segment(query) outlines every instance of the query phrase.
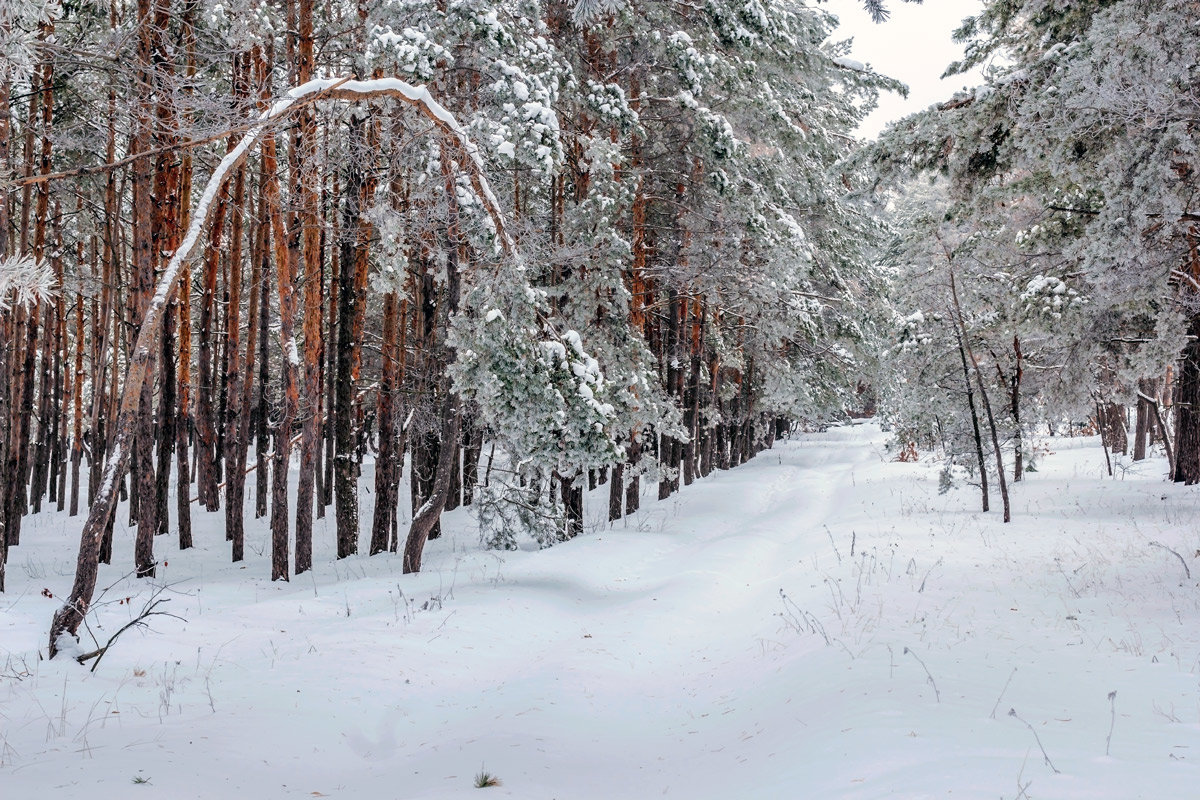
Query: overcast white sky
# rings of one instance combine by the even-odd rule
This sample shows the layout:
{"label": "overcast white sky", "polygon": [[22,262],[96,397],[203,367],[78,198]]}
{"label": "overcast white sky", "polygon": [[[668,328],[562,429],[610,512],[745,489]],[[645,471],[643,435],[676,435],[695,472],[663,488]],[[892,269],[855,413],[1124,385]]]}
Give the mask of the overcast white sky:
{"label": "overcast white sky", "polygon": [[889,122],[945,99],[964,86],[977,84],[980,80],[974,75],[961,75],[942,81],[939,77],[947,65],[961,57],[962,47],[951,40],[951,35],[963,18],[977,14],[983,6],[981,0],[926,0],[919,5],[893,0],[887,4],[891,14],[888,21],[878,25],[872,22],[859,0],[839,0],[830,7],[842,22],[835,34],[837,38],[854,37],[853,57],[872,66],[876,71],[898,79],[910,86],[908,99],[888,93],[881,97],[880,106],[859,129],[859,135],[872,138]]}

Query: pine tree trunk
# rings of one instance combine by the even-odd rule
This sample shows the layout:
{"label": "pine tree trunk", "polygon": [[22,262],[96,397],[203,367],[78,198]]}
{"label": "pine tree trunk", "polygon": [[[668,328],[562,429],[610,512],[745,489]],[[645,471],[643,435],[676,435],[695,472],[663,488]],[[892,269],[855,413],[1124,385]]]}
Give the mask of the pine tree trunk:
{"label": "pine tree trunk", "polygon": [[1177,366],[1174,392],[1175,428],[1175,461],[1172,477],[1172,481],[1192,485],[1200,482],[1200,314],[1190,320],[1187,343],[1182,352]]}
{"label": "pine tree trunk", "polygon": [[[270,247],[264,242],[262,253],[260,296],[258,342],[258,398],[255,415],[256,467],[256,519],[264,517],[268,514],[268,503],[270,464],[268,453],[269,442],[270,390],[269,345],[269,320],[271,285],[271,273],[269,261]],[[268,242],[270,237],[270,220],[264,188],[261,212],[263,235]],[[265,171],[262,178],[262,186],[266,186]]]}
{"label": "pine tree trunk", "polygon": [[[301,230],[301,246],[304,268],[304,403],[301,414],[302,425],[300,471],[297,490],[295,573],[300,574],[312,567],[312,528],[319,428],[320,384],[322,337],[321,323],[322,309],[320,263],[320,230],[315,119],[312,108],[304,108],[298,117],[295,158],[298,163],[298,220]],[[311,79],[313,71],[313,0],[298,0],[297,83],[302,84]]]}
{"label": "pine tree trunk", "polygon": [[461,466],[461,442],[456,440],[451,457],[451,476],[444,511],[450,511],[458,508],[461,504],[462,485]]}
{"label": "pine tree trunk", "polygon": [[608,507],[608,518],[611,523],[623,517],[624,473],[625,462],[618,462],[613,468],[610,480]]}
{"label": "pine tree trunk", "polygon": [[474,492],[478,482],[478,464],[481,454],[483,442],[483,429],[476,421],[473,415],[464,415],[464,438],[462,475],[463,491],[463,505],[468,506],[472,505],[474,498]]}
{"label": "pine tree trunk", "polygon": [[[953,301],[957,325],[957,333],[960,352],[964,359],[964,372],[969,361],[972,367],[976,384],[988,421],[998,473],[997,477],[1001,494],[1003,509],[1003,520],[1006,524],[1012,519],[1006,478],[1004,470],[996,423],[977,360],[971,350],[964,319],[958,299],[954,273],[952,267],[949,272],[951,293]],[[982,445],[977,441],[977,447],[982,461]],[[981,480],[986,473],[981,464]],[[978,429],[976,435],[978,440]]]}
{"label": "pine tree trunk", "polygon": [[1104,415],[1104,424],[1108,432],[1108,441],[1114,454],[1126,454],[1128,447],[1128,435],[1126,421],[1126,410],[1124,404],[1114,403],[1106,403],[1103,409]]}
{"label": "pine tree trunk", "polygon": [[[184,266],[181,272],[178,307],[178,359],[176,413],[176,479],[178,540],[180,551],[193,547],[191,516],[191,480],[189,451],[192,423],[191,386],[192,325],[190,302],[190,267]],[[190,193],[190,164],[185,164],[184,203],[189,204],[187,198]],[[181,217],[183,226],[187,224],[190,208]]]}
{"label": "pine tree trunk", "polygon": [[[242,260],[244,224],[246,212],[246,170],[243,164],[234,177],[233,208],[229,265],[228,298],[225,320],[225,373],[223,382],[226,397],[225,416],[222,422],[225,459],[225,518],[226,538],[231,544],[232,560],[238,561],[244,545],[244,506],[246,446],[241,434],[244,427],[244,407],[243,374],[241,362],[241,310],[243,267]],[[239,87],[234,93],[243,98],[248,92],[244,77],[247,67],[244,61],[239,71]],[[252,259],[258,256],[258,252],[251,252]]]}
{"label": "pine tree trunk", "polygon": [[[142,383],[136,429],[136,460],[131,479],[131,491],[137,498],[137,532],[135,542],[135,570],[138,577],[155,577],[153,539],[158,529],[156,494],[157,482],[154,458],[155,428],[154,381],[148,379]],[[134,321],[139,327],[143,325],[151,302],[157,259],[154,247],[153,161],[147,157],[134,162],[133,170],[133,247],[134,293],[136,312]],[[135,108],[135,150],[140,153],[151,149],[152,139],[153,99],[155,95],[153,25],[149,0],[138,0],[139,37],[138,62],[139,95]],[[146,350],[147,374],[154,375],[159,341]]]}
{"label": "pine tree trunk", "polygon": [[217,511],[219,506],[215,459],[216,445],[215,359],[213,350],[215,306],[219,263],[229,193],[223,189],[218,197],[210,230],[209,247],[204,256],[202,279],[203,292],[200,305],[197,366],[198,378],[196,401],[194,412],[196,431],[197,488],[201,505],[209,512]]}
{"label": "pine tree trunk", "polygon": [[[165,316],[160,353],[161,364],[155,496],[157,532],[164,534],[169,530],[169,493],[172,458],[177,437],[175,339],[178,312],[174,307]],[[152,58],[154,68],[156,125],[154,144],[161,149],[178,145],[178,116],[172,91],[174,74],[173,47],[166,40],[172,19],[171,0],[153,0]],[[179,158],[176,152],[164,151],[156,155],[154,167],[154,215],[152,219],[157,272],[178,249],[181,237],[181,207]]]}
{"label": "pine tree trunk", "polygon": [[355,430],[355,354],[360,343],[355,341],[356,321],[362,313],[362,301],[356,276],[360,256],[365,258],[367,224],[364,218],[368,183],[363,164],[359,163],[367,150],[366,119],[354,116],[349,121],[351,149],[355,159],[348,165],[345,181],[338,295],[339,302],[338,313],[337,372],[335,394],[336,417],[335,438],[335,467],[334,471],[338,559],[356,554],[359,526]]}
{"label": "pine tree trunk", "polygon": [[237,519],[231,538],[231,560],[236,563],[244,559],[244,504],[249,438],[254,405],[254,377],[257,353],[260,310],[263,296],[269,293],[264,284],[264,276],[269,270],[269,216],[265,195],[265,173],[260,172],[257,205],[251,241],[251,269],[246,346],[240,397],[236,402],[240,412],[233,432],[230,450],[232,461],[229,468],[231,488],[235,482],[239,488],[227,489],[226,506],[228,515],[230,507],[238,510]]}
{"label": "pine tree trunk", "polygon": [[[398,479],[396,465],[396,422],[394,413],[399,365],[397,355],[400,300],[395,292],[388,292],[384,298],[383,339],[383,363],[378,398],[378,450],[375,469],[375,507],[369,553],[373,555],[391,550],[391,538],[398,501],[397,492]],[[404,457],[401,449],[399,457]]]}
{"label": "pine tree trunk", "polygon": [[565,533],[568,538],[574,538],[583,533],[583,487],[578,484],[579,475],[567,478],[560,477],[559,481],[561,496],[566,518],[566,528]]}
{"label": "pine tree trunk", "polygon": [[628,450],[628,462],[630,474],[625,489],[625,515],[627,516],[637,512],[640,507],[640,476],[634,471],[641,458],[641,444],[640,435],[635,433],[631,438]]}
{"label": "pine tree trunk", "polygon": [[[190,442],[193,427],[192,410],[192,371],[191,266],[186,261],[181,266],[177,306],[177,357],[178,361],[176,401],[174,409],[176,496],[178,543],[181,551],[193,547],[191,508]],[[185,105],[190,105],[194,96],[193,84],[197,70],[195,26],[199,0],[184,0],[181,22],[180,38],[184,55]],[[181,153],[179,169],[179,203],[178,226],[181,231],[190,225],[192,209],[191,205],[193,162],[191,150]]]}
{"label": "pine tree trunk", "polygon": [[1148,437],[1152,422],[1152,415],[1149,398],[1153,390],[1151,382],[1142,378],[1138,383],[1138,397],[1136,411],[1136,420],[1133,453],[1133,461],[1140,461],[1146,458]]}
{"label": "pine tree trunk", "polygon": [[[14,342],[11,313],[9,307],[8,298],[0,297],[0,592],[5,592],[5,577],[8,554],[7,517],[11,488],[5,480],[9,453],[11,421],[10,349]],[[0,164],[7,170],[10,154],[11,122],[11,76],[6,65],[0,63]],[[0,197],[0,261],[9,256],[9,200],[7,195]]]}
{"label": "pine tree trunk", "polygon": [[[328,322],[325,376],[325,400],[326,416],[324,429],[325,449],[322,506],[328,506],[333,503],[334,489],[334,473],[336,461],[336,428],[339,411],[337,404],[339,321],[341,271],[340,246],[331,247],[329,294],[327,312]],[[340,242],[341,233],[336,210],[329,214],[333,225],[332,238],[334,242]],[[336,172],[333,179],[333,197],[339,197],[338,177]]]}
{"label": "pine tree trunk", "polygon": [[1014,335],[1013,344],[1015,359],[1015,371],[1010,380],[1010,412],[1012,416],[1014,425],[1014,457],[1013,478],[1014,482],[1020,482],[1023,478],[1024,465],[1023,461],[1024,453],[1022,426],[1020,411],[1020,394],[1023,375],[1023,357],[1019,337]]}
{"label": "pine tree trunk", "polygon": [[267,180],[266,197],[270,220],[272,242],[275,255],[279,302],[281,358],[282,411],[275,439],[275,452],[271,502],[272,580],[289,580],[288,486],[290,469],[291,440],[299,405],[299,359],[294,332],[295,316],[294,290],[296,275],[290,259],[287,236],[281,209],[275,138],[272,134],[264,139],[263,158]]}

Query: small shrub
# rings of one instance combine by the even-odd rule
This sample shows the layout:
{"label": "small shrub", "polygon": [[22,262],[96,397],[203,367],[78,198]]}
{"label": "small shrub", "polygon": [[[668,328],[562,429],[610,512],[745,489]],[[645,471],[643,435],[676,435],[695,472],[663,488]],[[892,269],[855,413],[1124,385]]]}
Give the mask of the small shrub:
{"label": "small shrub", "polygon": [[496,787],[502,784],[501,780],[496,776],[491,774],[485,770],[481,770],[475,777],[474,784],[475,788],[481,788]]}

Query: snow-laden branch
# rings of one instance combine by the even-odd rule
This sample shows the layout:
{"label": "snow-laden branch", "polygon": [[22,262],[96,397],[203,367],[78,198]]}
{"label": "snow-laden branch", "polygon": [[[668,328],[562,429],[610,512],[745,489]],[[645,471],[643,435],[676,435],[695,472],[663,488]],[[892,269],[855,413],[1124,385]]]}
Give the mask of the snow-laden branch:
{"label": "snow-laden branch", "polygon": [[39,262],[28,256],[12,256],[6,259],[0,257],[0,311],[9,310],[12,305],[28,305],[51,296],[56,286],[56,279],[51,269],[43,262]]}
{"label": "snow-laden branch", "polygon": [[329,97],[350,100],[368,99],[374,97],[390,97],[414,106],[446,135],[456,141],[469,159],[468,175],[475,193],[483,203],[495,227],[497,237],[507,255],[515,255],[515,245],[508,232],[500,205],[487,180],[483,163],[477,147],[470,139],[465,129],[446,108],[436,101],[424,85],[414,85],[393,77],[368,80],[347,80],[315,79],[291,90],[288,95],[297,100],[309,94],[320,92]]}

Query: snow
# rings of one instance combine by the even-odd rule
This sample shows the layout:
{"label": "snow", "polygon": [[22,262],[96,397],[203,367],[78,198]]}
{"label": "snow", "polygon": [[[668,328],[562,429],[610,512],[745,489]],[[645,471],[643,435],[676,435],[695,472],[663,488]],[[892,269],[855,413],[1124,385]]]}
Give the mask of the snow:
{"label": "snow", "polygon": [[[117,478],[116,470],[106,470],[103,479],[98,488],[96,494],[96,498],[106,498],[112,494]],[[121,460],[123,454],[120,442],[115,442],[106,457],[106,466],[110,464],[115,464]]]}
{"label": "snow", "polygon": [[[644,496],[642,510],[613,528],[602,522],[607,486],[589,497],[586,535],[545,551],[483,552],[471,519],[461,510],[445,516],[445,536],[429,544],[423,574],[403,577],[398,554],[334,560],[332,519],[315,520],[316,571],[284,583],[270,583],[267,521],[247,520],[247,562],[229,565],[221,514],[195,513],[197,549],[180,554],[158,537],[170,617],[123,634],[94,673],[68,659],[38,661],[51,614],[70,585],[78,520],[51,512],[27,517],[22,544],[11,552],[8,594],[0,595],[0,781],[5,797],[164,797],[479,798],[472,781],[481,768],[503,780],[486,797],[593,799],[667,797],[712,798],[1177,798],[1194,796],[1200,756],[1200,596],[1170,548],[1194,566],[1200,493],[1163,481],[1164,461],[1118,462],[1118,479],[1107,478],[1097,439],[1048,439],[1036,472],[1013,488],[1014,522],[977,512],[974,488],[937,494],[939,464],[893,462],[877,427],[863,424],[795,438],[732,471],[716,473],[660,503]],[[120,509],[113,567],[102,566],[93,628],[101,642],[145,605],[154,588],[126,577],[133,541]],[[363,521],[369,520],[373,495],[363,490]]]}
{"label": "snow", "polygon": [[863,62],[847,57],[834,57],[833,62],[842,68],[858,72],[869,72],[866,66]]}

